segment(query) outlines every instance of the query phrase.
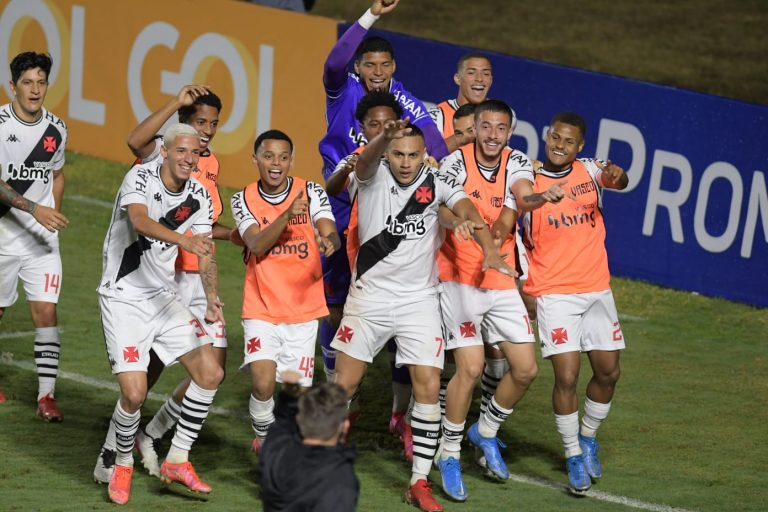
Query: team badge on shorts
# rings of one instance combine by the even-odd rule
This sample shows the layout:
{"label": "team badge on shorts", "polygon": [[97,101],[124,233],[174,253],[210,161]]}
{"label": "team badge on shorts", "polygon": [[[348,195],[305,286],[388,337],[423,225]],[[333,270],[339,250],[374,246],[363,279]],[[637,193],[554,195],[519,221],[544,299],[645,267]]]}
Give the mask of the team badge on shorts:
{"label": "team badge on shorts", "polygon": [[552,330],[551,335],[552,342],[556,345],[560,345],[565,344],[568,340],[568,334],[566,329],[561,327],[562,328],[557,328]]}
{"label": "team badge on shorts", "polygon": [[336,336],[338,340],[344,343],[349,343],[354,334],[354,330],[348,327],[349,326],[341,325]]}

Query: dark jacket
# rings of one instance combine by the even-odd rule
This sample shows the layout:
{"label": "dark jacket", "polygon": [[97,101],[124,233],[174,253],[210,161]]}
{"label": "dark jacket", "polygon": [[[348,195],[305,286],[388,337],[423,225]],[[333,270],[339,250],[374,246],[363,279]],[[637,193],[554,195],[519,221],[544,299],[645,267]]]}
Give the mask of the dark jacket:
{"label": "dark jacket", "polygon": [[298,411],[297,398],[281,391],[275,410],[276,421],[270,428],[259,458],[259,478],[264,511],[319,512],[343,512],[355,510],[359,491],[359,483],[355,475],[353,465],[356,455],[354,447],[342,444],[330,447],[304,445],[295,418]]}

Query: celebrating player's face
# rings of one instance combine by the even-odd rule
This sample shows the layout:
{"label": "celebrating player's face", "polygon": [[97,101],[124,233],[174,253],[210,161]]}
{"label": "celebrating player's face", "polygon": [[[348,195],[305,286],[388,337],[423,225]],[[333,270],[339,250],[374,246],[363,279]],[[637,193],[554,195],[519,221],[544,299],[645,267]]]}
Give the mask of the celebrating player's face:
{"label": "celebrating player's face", "polygon": [[547,159],[551,167],[558,168],[564,168],[570,165],[576,158],[579,152],[582,150],[584,142],[582,133],[578,127],[560,122],[556,122],[550,129],[547,134],[546,141],[546,151]]}
{"label": "celebrating player's face", "polygon": [[46,73],[41,68],[37,67],[23,71],[16,83],[10,82],[12,92],[15,95],[14,108],[23,120],[30,121],[37,118],[41,110],[47,92],[48,84],[48,78]]}
{"label": "celebrating player's face", "polygon": [[382,132],[384,128],[384,124],[388,121],[394,121],[398,119],[392,108],[384,106],[370,108],[362,122],[362,131],[367,140],[370,141]]}
{"label": "celebrating player's face", "polygon": [[363,54],[360,59],[355,64],[355,70],[358,74],[366,91],[379,90],[389,91],[390,82],[395,70],[395,63],[389,52],[369,52]]}
{"label": "celebrating player's face", "polygon": [[219,111],[214,107],[202,104],[198,106],[195,114],[186,122],[197,130],[200,136],[200,147],[201,151],[206,150],[217,131],[219,120]]}
{"label": "celebrating player's face", "polygon": [[475,130],[477,146],[480,152],[479,156],[482,162],[487,165],[495,165],[502,151],[512,134],[511,121],[509,117],[506,113],[502,112],[482,111],[475,122]]}
{"label": "celebrating player's face", "polygon": [[385,154],[392,170],[395,178],[399,183],[406,185],[412,182],[421,167],[425,157],[425,146],[424,139],[419,136],[408,136],[391,141],[389,146]]}
{"label": "celebrating player's face", "polygon": [[270,139],[266,139],[260,145],[254,158],[254,162],[258,168],[262,187],[267,193],[278,193],[283,191],[287,185],[287,177],[292,163],[291,148],[289,142],[282,140]]}
{"label": "celebrating player's face", "polygon": [[178,135],[170,146],[165,149],[164,159],[168,162],[171,177],[176,184],[180,184],[185,182],[190,178],[191,174],[197,166],[200,152],[200,144],[198,138],[190,135]]}
{"label": "celebrating player's face", "polygon": [[478,104],[485,100],[492,83],[492,75],[491,64],[487,59],[479,58],[470,58],[463,63],[460,70],[455,74],[454,79],[455,83],[459,86],[459,103],[463,104],[467,102],[474,104]]}
{"label": "celebrating player's face", "polygon": [[454,131],[455,135],[461,137],[467,134],[474,135],[474,116],[468,115],[457,119],[454,119],[453,123]]}

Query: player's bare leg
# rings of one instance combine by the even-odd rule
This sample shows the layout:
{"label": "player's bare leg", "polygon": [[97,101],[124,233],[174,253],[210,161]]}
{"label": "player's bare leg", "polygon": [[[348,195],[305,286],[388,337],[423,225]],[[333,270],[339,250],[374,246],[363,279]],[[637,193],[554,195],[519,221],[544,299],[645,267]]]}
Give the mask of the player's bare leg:
{"label": "player's bare leg", "polygon": [[34,344],[34,355],[37,368],[39,386],[37,398],[38,403],[37,416],[49,422],[59,422],[63,420],[63,416],[58,407],[54,398],[56,379],[58,374],[59,358],[61,340],[57,323],[56,304],[51,302],[30,301],[30,311],[36,333]]}
{"label": "player's bare leg", "polygon": [[368,367],[368,363],[354,358],[342,352],[337,351],[336,364],[336,383],[340,385],[346,390],[349,397],[353,397],[357,390]]}
{"label": "player's bare leg", "polygon": [[583,453],[586,470],[593,480],[599,479],[602,475],[602,468],[598,456],[599,444],[596,438],[598,429],[609,413],[616,384],[620,376],[619,351],[602,351],[594,350],[588,353],[593,372],[593,375],[588,384],[579,436],[579,442]]}
{"label": "player's bare leg", "polygon": [[259,453],[268,433],[269,428],[275,420],[273,395],[275,390],[276,370],[276,363],[272,360],[257,360],[249,364],[252,383],[252,392],[249,398],[249,413],[255,437],[252,443],[252,449],[255,453]]}
{"label": "player's bare leg", "polygon": [[187,370],[192,380],[183,398],[180,419],[176,426],[175,434],[171,442],[171,447],[160,469],[161,477],[164,483],[178,482],[195,492],[207,493],[211,492],[211,487],[200,480],[188,459],[192,445],[197,438],[211,406],[218,387],[224,376],[224,372],[215,356],[211,344],[206,344],[181,356],[178,360]]}
{"label": "player's bare leg", "polygon": [[590,478],[587,473],[578,436],[579,432],[578,405],[576,391],[580,369],[580,352],[565,352],[567,353],[556,354],[550,357],[555,379],[552,397],[556,426],[563,443],[571,491],[577,494],[581,494],[587,491],[591,485]]}

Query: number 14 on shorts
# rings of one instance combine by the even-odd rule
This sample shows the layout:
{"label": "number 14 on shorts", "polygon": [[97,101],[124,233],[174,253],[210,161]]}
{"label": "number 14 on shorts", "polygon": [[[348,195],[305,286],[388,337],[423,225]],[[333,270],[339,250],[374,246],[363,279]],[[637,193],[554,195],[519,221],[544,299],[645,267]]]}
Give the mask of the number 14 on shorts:
{"label": "number 14 on shorts", "polygon": [[61,274],[55,274],[45,273],[45,285],[44,292],[47,293],[49,292],[49,289],[55,289],[55,293],[58,294],[60,285],[61,278]]}

